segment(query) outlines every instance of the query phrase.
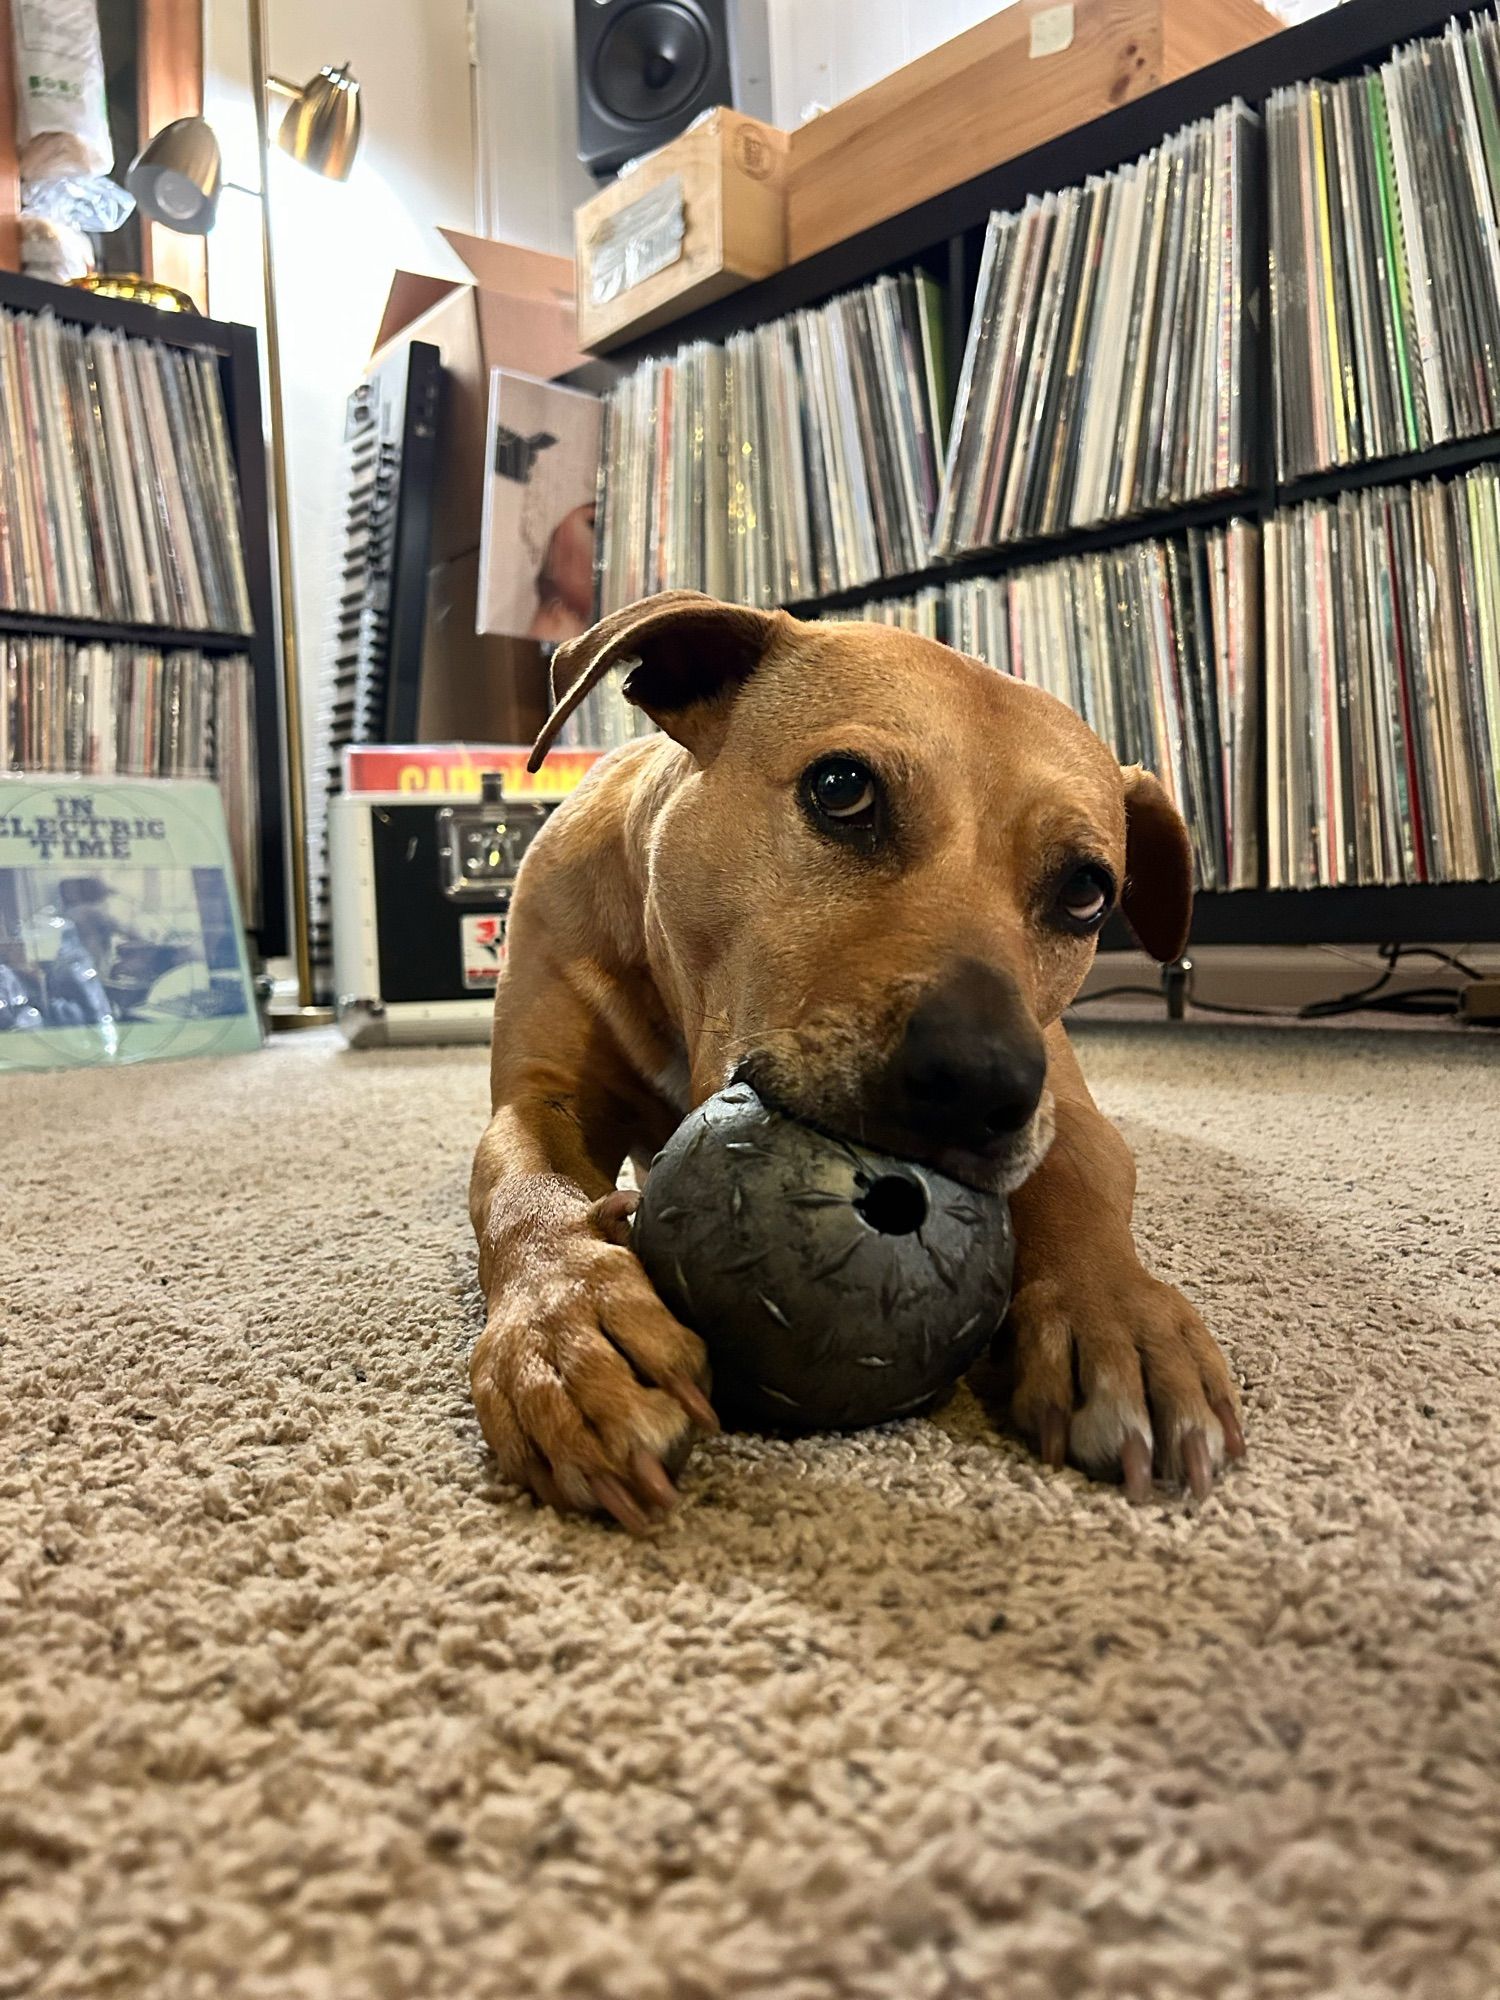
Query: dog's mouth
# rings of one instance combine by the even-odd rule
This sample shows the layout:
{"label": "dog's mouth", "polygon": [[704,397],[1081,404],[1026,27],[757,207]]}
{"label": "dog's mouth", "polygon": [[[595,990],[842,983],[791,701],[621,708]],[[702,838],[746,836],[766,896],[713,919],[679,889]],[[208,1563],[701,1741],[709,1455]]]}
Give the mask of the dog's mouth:
{"label": "dog's mouth", "polygon": [[950,1178],[987,1191],[1009,1195],[1029,1178],[1049,1149],[1054,1135],[1053,1094],[1046,1090],[1028,1122],[1015,1133],[981,1150],[943,1143],[869,1115],[855,1117],[855,1129],[844,1134],[875,1150],[930,1166]]}
{"label": "dog's mouth", "polygon": [[1054,1136],[1054,1105],[1051,1090],[1044,1090],[1033,1116],[1018,1130],[981,1149],[949,1143],[909,1129],[857,1100],[851,1103],[837,1090],[820,1091],[816,1079],[786,1077],[771,1052],[756,1050],[740,1058],[727,1081],[746,1083],[770,1107],[801,1123],[879,1153],[931,1167],[945,1176],[984,1191],[1008,1195],[1024,1183],[1044,1158]]}

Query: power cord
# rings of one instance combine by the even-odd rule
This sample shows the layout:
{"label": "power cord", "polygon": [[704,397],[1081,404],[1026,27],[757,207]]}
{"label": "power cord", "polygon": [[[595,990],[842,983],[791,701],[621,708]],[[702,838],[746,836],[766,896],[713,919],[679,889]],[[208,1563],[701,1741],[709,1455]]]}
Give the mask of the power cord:
{"label": "power cord", "polygon": [[[1309,1002],[1296,1009],[1240,1006],[1199,1000],[1188,990],[1186,1006],[1200,1012],[1250,1019],[1312,1020],[1332,1018],[1359,1011],[1370,1011],[1440,1018],[1459,1014],[1459,989],[1436,986],[1406,988],[1394,993],[1387,992],[1402,960],[1412,957],[1434,958],[1472,980],[1483,976],[1463,959],[1432,946],[1387,944],[1377,948],[1386,970],[1370,984],[1329,999]],[[1073,1007],[1117,997],[1162,998],[1160,989],[1138,985],[1118,985],[1075,997]]]}

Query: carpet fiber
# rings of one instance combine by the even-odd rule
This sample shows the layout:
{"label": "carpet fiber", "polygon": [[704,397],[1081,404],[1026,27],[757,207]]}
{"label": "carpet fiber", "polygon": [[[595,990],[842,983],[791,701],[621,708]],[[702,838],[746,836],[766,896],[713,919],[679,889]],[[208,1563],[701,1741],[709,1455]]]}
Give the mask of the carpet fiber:
{"label": "carpet fiber", "polygon": [[1200,1302],[1244,1381],[1251,1459],[1199,1510],[1166,1499],[1141,1510],[998,1439],[967,1391],[941,1417],[841,1441],[720,1440],[694,1458],[678,1517],[654,1542],[539,1512],[491,1479],[467,1400],[464,1355],[478,1323],[463,1191],[486,1096],[477,1052],[351,1055],[319,1036],[225,1063],[0,1081],[6,1139],[0,1251],[0,1995],[37,2000],[530,2000],[863,2000],[1166,2000],[1298,1996],[1491,2000],[1500,1992],[1500,1394],[1500,1050],[1457,1038],[1091,1028],[1078,1038],[1095,1089],[1138,1150],[1148,1254]]}

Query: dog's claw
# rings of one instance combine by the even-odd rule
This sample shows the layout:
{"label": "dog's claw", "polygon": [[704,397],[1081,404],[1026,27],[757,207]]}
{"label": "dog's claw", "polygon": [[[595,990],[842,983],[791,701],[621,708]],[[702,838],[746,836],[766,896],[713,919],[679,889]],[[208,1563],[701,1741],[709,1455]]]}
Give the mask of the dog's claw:
{"label": "dog's claw", "polygon": [[645,1449],[638,1449],[631,1457],[631,1475],[635,1488],[653,1505],[664,1512],[669,1511],[675,1506],[678,1496],[671,1480],[661,1462]]}
{"label": "dog's claw", "polygon": [[622,1481],[610,1474],[594,1474],[589,1481],[590,1487],[599,1505],[632,1534],[642,1536],[649,1534],[653,1525],[650,1517]]}
{"label": "dog's claw", "polygon": [[1184,1470],[1189,1488],[1194,1498],[1201,1501],[1209,1497],[1213,1489],[1213,1472],[1211,1456],[1207,1438],[1201,1430],[1192,1430],[1184,1436],[1181,1449]]}
{"label": "dog's claw", "polygon": [[1237,1413],[1226,1397],[1210,1397],[1210,1405],[1221,1426],[1224,1438],[1226,1454],[1231,1459],[1238,1460],[1246,1457],[1247,1447]]}
{"label": "dog's claw", "polygon": [[1044,1464],[1053,1469],[1061,1469],[1065,1464],[1068,1436],[1068,1418],[1064,1411],[1050,1407],[1042,1412],[1039,1422],[1039,1454]]}
{"label": "dog's claw", "polygon": [[1126,1495],[1134,1503],[1141,1503],[1149,1499],[1152,1491],[1152,1462],[1150,1445],[1141,1433],[1132,1431],[1126,1435],[1121,1448],[1121,1464]]}
{"label": "dog's claw", "polygon": [[709,1400],[697,1385],[679,1376],[662,1385],[679,1403],[698,1427],[710,1435],[716,1435],[721,1429],[719,1420]]}

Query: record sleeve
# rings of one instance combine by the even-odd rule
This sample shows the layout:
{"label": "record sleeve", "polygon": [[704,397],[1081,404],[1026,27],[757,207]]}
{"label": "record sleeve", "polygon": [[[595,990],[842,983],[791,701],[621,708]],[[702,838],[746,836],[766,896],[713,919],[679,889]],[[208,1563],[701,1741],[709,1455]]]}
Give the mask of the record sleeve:
{"label": "record sleeve", "polygon": [[61,793],[44,777],[0,777],[0,950],[11,973],[0,1017],[0,1069],[32,1070],[252,1051],[260,1046],[260,1032],[219,795],[209,783],[105,780]]}

